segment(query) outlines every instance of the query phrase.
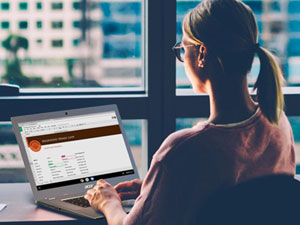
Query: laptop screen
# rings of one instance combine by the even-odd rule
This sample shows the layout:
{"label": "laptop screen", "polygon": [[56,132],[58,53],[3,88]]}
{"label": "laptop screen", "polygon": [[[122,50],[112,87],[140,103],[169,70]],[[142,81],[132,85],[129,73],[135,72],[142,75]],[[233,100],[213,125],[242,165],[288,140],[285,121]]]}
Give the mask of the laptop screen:
{"label": "laptop screen", "polygon": [[80,183],[126,175],[134,173],[133,167],[130,160],[126,146],[118,121],[116,114],[114,111],[100,113],[61,118],[19,123],[18,125],[28,158],[36,185],[38,190],[42,190]]}

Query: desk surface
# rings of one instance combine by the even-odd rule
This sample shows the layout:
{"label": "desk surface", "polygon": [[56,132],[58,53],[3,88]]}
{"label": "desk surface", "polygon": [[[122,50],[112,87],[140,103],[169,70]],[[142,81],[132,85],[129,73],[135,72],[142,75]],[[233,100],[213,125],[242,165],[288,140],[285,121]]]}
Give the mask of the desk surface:
{"label": "desk surface", "polygon": [[94,220],[90,219],[86,219],[78,216],[74,216],[70,214],[64,213],[38,206],[35,204],[32,192],[29,183],[7,183],[3,184],[0,184],[0,203],[4,203],[8,206],[0,212],[0,222],[11,222],[12,224],[17,223],[28,222],[36,224],[53,224],[54,220],[58,224],[90,224],[96,224],[101,225],[107,224],[105,219]]}
{"label": "desk surface", "polygon": [[[91,225],[95,224],[100,225],[107,225],[106,220],[102,219],[97,220],[87,219],[69,214],[37,206],[34,201],[31,189],[29,183],[8,183],[6,184],[0,184],[0,203],[4,203],[8,205],[4,210],[0,212],[0,223],[5,222],[10,222],[10,224],[19,224],[23,223],[38,224],[53,224],[54,221],[56,225],[57,224],[78,224],[83,225],[87,224]],[[294,177],[300,181],[300,175]]]}

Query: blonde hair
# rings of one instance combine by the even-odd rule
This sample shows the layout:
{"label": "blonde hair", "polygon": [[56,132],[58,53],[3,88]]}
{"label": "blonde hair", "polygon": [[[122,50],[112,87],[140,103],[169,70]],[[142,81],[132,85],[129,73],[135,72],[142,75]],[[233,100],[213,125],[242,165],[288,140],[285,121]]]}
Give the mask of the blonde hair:
{"label": "blonde hair", "polygon": [[258,32],[257,25],[254,14],[250,8],[239,0],[204,0],[196,7],[187,13],[183,21],[183,31],[189,38],[198,43],[204,43],[208,51],[207,57],[216,57],[220,67],[226,76],[245,76],[251,69],[255,52],[259,56],[260,62],[260,71],[253,89],[257,89],[257,99],[263,114],[272,124],[278,124],[281,113],[284,107],[284,100],[281,88],[284,79],[281,70],[272,53],[257,44],[258,36]]}

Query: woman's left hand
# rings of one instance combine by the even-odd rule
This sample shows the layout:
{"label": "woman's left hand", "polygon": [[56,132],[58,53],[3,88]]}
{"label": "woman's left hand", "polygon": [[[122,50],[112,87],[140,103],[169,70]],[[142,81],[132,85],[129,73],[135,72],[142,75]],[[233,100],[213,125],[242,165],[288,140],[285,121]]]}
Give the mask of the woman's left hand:
{"label": "woman's left hand", "polygon": [[89,201],[90,205],[96,209],[101,211],[105,214],[110,210],[117,207],[118,208],[122,208],[120,197],[112,185],[105,181],[106,180],[100,179],[97,183],[94,187],[94,188],[89,190],[85,196],[85,198]]}

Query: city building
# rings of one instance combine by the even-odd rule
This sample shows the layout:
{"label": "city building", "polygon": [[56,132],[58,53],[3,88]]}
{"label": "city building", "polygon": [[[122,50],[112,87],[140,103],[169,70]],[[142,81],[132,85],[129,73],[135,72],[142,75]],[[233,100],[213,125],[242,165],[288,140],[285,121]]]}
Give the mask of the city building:
{"label": "city building", "polygon": [[[141,2],[131,2],[90,1],[72,1],[68,0],[44,1],[29,0],[19,1],[0,1],[0,41],[4,40],[11,34],[23,36],[28,39],[29,45],[28,50],[19,50],[18,55],[22,62],[22,69],[24,74],[29,77],[39,77],[45,83],[50,83],[50,87],[60,87],[60,85],[70,87],[133,86],[142,86],[141,33]],[[8,52],[2,47],[0,53],[0,75],[4,74]]]}

